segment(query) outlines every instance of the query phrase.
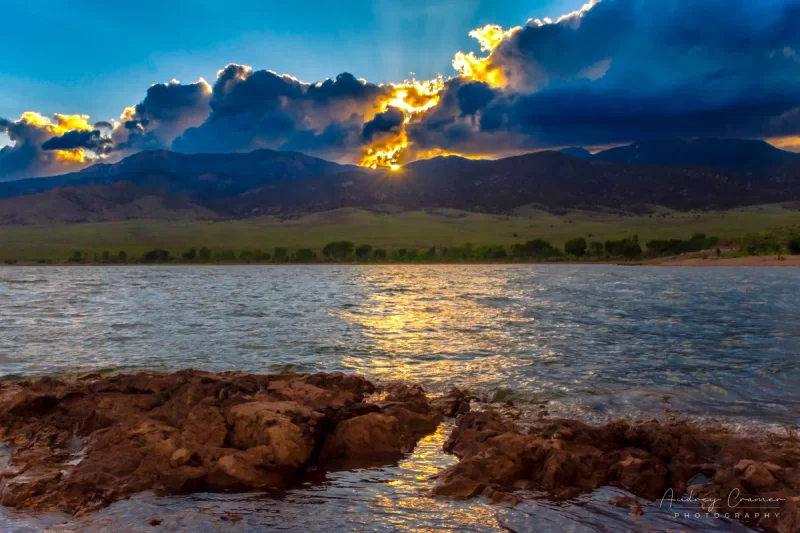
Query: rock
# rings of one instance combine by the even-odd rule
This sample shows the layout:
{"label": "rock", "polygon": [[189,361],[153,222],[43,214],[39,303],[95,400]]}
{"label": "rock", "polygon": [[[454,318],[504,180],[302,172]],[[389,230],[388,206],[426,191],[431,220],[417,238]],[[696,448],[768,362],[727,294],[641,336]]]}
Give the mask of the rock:
{"label": "rock", "polygon": [[744,472],[744,480],[750,487],[756,493],[764,492],[776,486],[778,482],[773,475],[768,467],[762,463],[754,463],[749,465]]}
{"label": "rock", "polygon": [[667,469],[663,462],[647,453],[635,450],[625,450],[621,459],[612,465],[609,470],[609,477],[617,482],[621,487],[645,498],[653,500],[665,494],[667,479]]}
{"label": "rock", "polygon": [[[367,397],[377,389],[365,379],[340,373],[307,375],[301,374],[256,375],[234,372],[214,373],[186,370],[169,374],[142,373],[102,377],[99,373],[64,379],[47,378],[0,382],[0,436],[13,452],[10,462],[0,476],[0,503],[25,509],[63,511],[81,515],[148,489],[169,494],[215,491],[241,491],[283,487],[316,465],[318,450],[334,451],[339,459],[384,460],[385,455],[409,452],[424,435],[436,429],[442,414],[431,406],[420,386],[393,383],[382,402],[367,402]],[[82,458],[76,463],[74,454],[80,450]]]}
{"label": "rock", "polygon": [[432,400],[431,405],[438,410],[445,416],[450,417],[454,417],[459,414],[464,414],[470,411],[470,402],[466,394],[457,388],[453,388],[446,394]]}
{"label": "rock", "polygon": [[[547,492],[554,499],[567,499],[606,485],[619,486],[638,496],[652,500],[663,497],[669,487],[677,499],[685,494],[689,483],[700,473],[704,474],[702,484],[692,487],[698,497],[715,498],[721,503],[712,511],[736,513],[726,502],[731,492],[754,500],[748,505],[760,506],[763,511],[751,525],[795,533],[800,519],[797,508],[800,503],[800,447],[796,441],[773,435],[758,441],[740,437],[725,431],[695,427],[683,421],[673,421],[663,424],[652,419],[631,425],[618,419],[602,426],[590,426],[574,420],[546,419],[528,427],[518,427],[503,411],[490,410],[470,413],[460,418],[444,448],[458,456],[461,460],[439,474],[433,495],[454,498],[470,498],[482,493],[494,501],[509,501],[503,494],[534,489]],[[630,507],[633,516],[644,513],[634,498],[611,501],[614,505]]]}
{"label": "rock", "polygon": [[231,408],[228,415],[228,421],[231,427],[230,440],[232,447],[244,450],[255,447],[264,447],[267,451],[265,465],[276,468],[285,467],[298,469],[309,462],[320,433],[314,427],[319,419],[325,416],[294,402],[248,402]]}
{"label": "rock", "polygon": [[161,518],[155,517],[148,522],[150,526],[157,526],[161,524],[163,520]]}
{"label": "rock", "polygon": [[170,459],[170,466],[174,467],[178,467],[183,466],[193,460],[197,460],[197,455],[186,448],[180,448],[173,453]]}
{"label": "rock", "polygon": [[378,413],[371,413],[352,418],[338,424],[323,446],[320,456],[321,461],[336,459],[392,458],[408,451],[410,443],[404,442],[397,438],[400,433],[400,422],[397,417]]}
{"label": "rock", "polygon": [[281,487],[284,482],[284,477],[274,471],[264,468],[264,463],[271,461],[271,450],[254,449],[225,456],[218,460],[207,476],[207,486],[213,490],[221,491],[232,490],[245,490]]}
{"label": "rock", "polygon": [[182,436],[184,441],[191,442],[201,445],[220,447],[224,445],[227,434],[227,427],[225,418],[222,414],[219,409],[211,406],[198,405],[190,410],[182,428]]}
{"label": "rock", "polygon": [[157,481],[167,494],[188,494],[203,491],[207,485],[207,477],[208,473],[207,469],[201,466],[195,466],[184,465],[172,468],[160,473]]}
{"label": "rock", "polygon": [[644,514],[643,510],[636,499],[632,497],[626,496],[616,496],[609,499],[608,503],[617,507],[626,508],[631,509],[631,515],[640,516]]}

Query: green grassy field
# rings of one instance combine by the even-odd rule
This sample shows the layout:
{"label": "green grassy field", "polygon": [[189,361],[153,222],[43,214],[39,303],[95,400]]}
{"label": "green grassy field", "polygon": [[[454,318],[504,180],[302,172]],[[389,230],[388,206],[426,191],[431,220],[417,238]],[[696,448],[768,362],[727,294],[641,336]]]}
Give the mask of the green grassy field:
{"label": "green grassy field", "polygon": [[383,212],[358,209],[344,209],[282,220],[276,217],[263,217],[234,221],[212,222],[208,221],[174,222],[147,220],[43,226],[0,226],[0,260],[42,260],[64,261],[74,249],[89,253],[124,250],[133,257],[153,248],[164,248],[175,255],[191,247],[207,246],[214,251],[228,249],[237,252],[246,249],[272,250],[276,245],[293,249],[305,247],[320,250],[327,242],[343,239],[385,248],[420,248],[473,244],[510,244],[543,237],[559,247],[569,238],[583,236],[590,240],[607,240],[638,233],[641,243],[656,238],[687,238],[697,231],[729,240],[753,232],[777,230],[800,224],[800,210],[790,210],[778,205],[763,205],[722,212],[681,213],[664,210],[645,216],[626,216],[598,212],[576,211],[558,215],[535,209],[522,210],[515,216],[491,215],[444,210],[404,212]]}

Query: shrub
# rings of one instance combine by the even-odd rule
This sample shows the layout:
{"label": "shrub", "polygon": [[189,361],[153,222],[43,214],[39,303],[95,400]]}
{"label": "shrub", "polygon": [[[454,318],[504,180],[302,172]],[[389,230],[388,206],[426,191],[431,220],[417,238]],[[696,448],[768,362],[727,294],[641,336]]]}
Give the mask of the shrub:
{"label": "shrub", "polygon": [[486,245],[478,248],[475,252],[476,256],[481,259],[503,259],[507,257],[507,252],[505,248],[501,245]]}
{"label": "shrub", "polygon": [[567,254],[580,257],[586,254],[587,245],[586,238],[581,237],[568,240],[565,245],[565,251]]}
{"label": "shrub", "polygon": [[741,239],[740,244],[740,248],[750,255],[758,255],[778,252],[782,249],[781,241],[776,235],[769,233],[764,233],[760,234],[750,234]]}
{"label": "shrub", "polygon": [[386,259],[388,255],[387,251],[384,249],[375,249],[373,252],[373,257],[376,259]]}
{"label": "shrub", "polygon": [[372,246],[368,244],[362,244],[355,248],[355,254],[356,258],[361,259],[368,259],[372,251]]}
{"label": "shrub", "polygon": [[712,249],[718,244],[719,240],[717,237],[708,237],[704,234],[700,233],[696,233],[688,240],[675,239],[665,240],[653,240],[646,243],[648,256],[655,256],[678,255],[684,253],[689,253]]}
{"label": "shrub", "polygon": [[355,244],[349,241],[335,241],[327,244],[323,249],[323,254],[327,257],[334,259],[344,259],[353,255]]}
{"label": "shrub", "polygon": [[288,261],[289,257],[287,248],[283,247],[275,247],[273,257],[276,262],[284,262]]}
{"label": "shrub", "polygon": [[519,258],[545,258],[558,255],[557,249],[550,243],[543,239],[539,238],[527,242],[521,245],[517,244],[512,245],[511,250],[511,256]]}
{"label": "shrub", "polygon": [[316,257],[314,252],[310,249],[306,248],[302,248],[295,251],[295,260],[305,262],[313,261]]}
{"label": "shrub", "polygon": [[68,259],[68,262],[82,262],[84,258],[83,257],[83,253],[77,250],[72,252]]}
{"label": "shrub", "polygon": [[194,260],[197,256],[197,252],[196,248],[193,247],[188,250],[182,253],[181,256],[183,260],[190,261]]}
{"label": "shrub", "polygon": [[214,254],[212,259],[216,262],[222,262],[220,261],[230,262],[235,260],[236,256],[233,250],[224,250]]}
{"label": "shrub", "polygon": [[250,250],[242,250],[239,254],[239,260],[244,261],[252,261],[257,260],[261,253],[256,253]]}
{"label": "shrub", "polygon": [[120,252],[119,250],[117,257],[119,262],[123,262],[121,263],[127,262],[128,256],[127,258],[127,254],[125,251],[121,250]]}
{"label": "shrub", "polygon": [[590,253],[594,256],[604,256],[604,246],[602,242],[596,241],[592,241],[589,246]]}
{"label": "shrub", "polygon": [[638,235],[633,235],[617,241],[607,240],[605,244],[605,249],[608,255],[613,256],[622,256],[628,258],[635,258],[641,256],[642,250],[638,240]]}
{"label": "shrub", "polygon": [[788,240],[788,249],[791,254],[800,254],[800,237],[795,237]]}
{"label": "shrub", "polygon": [[210,260],[212,255],[210,249],[204,246],[199,249],[198,255],[199,259],[203,261],[208,261]]}
{"label": "shrub", "polygon": [[164,262],[171,260],[171,258],[168,251],[161,249],[154,249],[144,253],[141,258],[141,262],[145,263],[149,263]]}

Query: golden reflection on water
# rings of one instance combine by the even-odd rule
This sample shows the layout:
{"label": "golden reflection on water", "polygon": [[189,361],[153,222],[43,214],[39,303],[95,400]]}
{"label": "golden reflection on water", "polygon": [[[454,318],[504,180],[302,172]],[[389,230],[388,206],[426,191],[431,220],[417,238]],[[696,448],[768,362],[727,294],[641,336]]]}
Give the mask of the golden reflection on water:
{"label": "golden reflection on water", "polygon": [[358,279],[364,297],[353,310],[328,311],[336,316],[357,325],[361,333],[360,346],[369,353],[365,363],[364,352],[345,356],[342,363],[346,368],[366,373],[379,379],[434,380],[465,374],[482,383],[502,380],[502,366],[510,364],[509,355],[518,345],[519,339],[509,327],[509,323],[521,324],[534,322],[534,317],[523,317],[505,278],[498,276],[459,276],[426,275],[425,269],[396,269],[389,271],[366,268]]}
{"label": "golden reflection on water", "polygon": [[485,528],[500,528],[496,516],[496,510],[490,505],[480,502],[473,502],[467,507],[448,500],[429,497],[429,492],[435,482],[432,477],[457,460],[453,457],[442,453],[442,446],[453,428],[451,424],[441,424],[435,433],[425,437],[418,443],[414,451],[399,463],[396,476],[385,483],[392,488],[391,492],[377,494],[372,501],[372,505],[381,511],[377,514],[386,520],[379,525],[383,528],[410,532],[437,531],[415,523],[414,517],[424,513],[435,517],[449,529],[471,530]]}

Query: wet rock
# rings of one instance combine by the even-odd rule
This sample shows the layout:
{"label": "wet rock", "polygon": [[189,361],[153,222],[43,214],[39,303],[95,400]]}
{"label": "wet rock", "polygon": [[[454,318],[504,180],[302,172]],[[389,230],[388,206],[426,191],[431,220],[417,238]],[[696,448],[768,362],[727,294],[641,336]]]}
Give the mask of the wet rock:
{"label": "wet rock", "polygon": [[636,499],[632,497],[628,496],[616,496],[609,499],[608,503],[617,507],[623,508],[627,508],[631,510],[631,515],[640,516],[644,514],[643,510]]}
{"label": "wet rock", "polygon": [[393,457],[409,451],[413,441],[406,442],[397,438],[401,430],[400,422],[397,417],[379,413],[370,413],[341,422],[325,442],[320,457],[322,461],[345,458],[356,459]]}
{"label": "wet rock", "polygon": [[367,401],[377,388],[363,378],[341,374],[300,374],[256,375],[233,372],[218,373],[188,370],[167,374],[143,373],[103,377],[96,373],[73,378],[0,382],[0,436],[13,452],[11,460],[0,476],[0,503],[20,508],[86,513],[147,489],[174,495],[202,491],[244,491],[282,487],[326,457],[366,460],[409,452],[421,437],[435,430],[443,414],[430,405],[421,387],[400,383],[390,384],[382,401]]}
{"label": "wet rock", "polygon": [[464,392],[456,388],[452,388],[447,394],[431,400],[431,404],[442,413],[445,417],[454,417],[460,414],[466,414],[470,409],[470,400]]}
{"label": "wet rock", "polygon": [[[504,411],[488,410],[466,414],[460,420],[443,448],[458,456],[461,460],[441,473],[433,490],[434,495],[453,498],[470,498],[482,493],[493,500],[507,501],[501,494],[534,489],[547,492],[553,499],[567,499],[606,485],[623,488],[637,496],[651,500],[661,499],[670,488],[676,498],[686,494],[689,483],[696,496],[720,501],[712,511],[735,513],[736,502],[728,498],[733,493],[761,510],[750,524],[785,532],[795,532],[800,522],[798,511],[800,500],[800,445],[794,440],[771,435],[759,440],[748,439],[725,431],[695,427],[681,420],[662,424],[655,419],[629,424],[618,419],[602,426],[590,426],[574,420],[547,419],[528,427],[519,427]],[[612,504],[630,507],[634,515],[642,512],[636,501],[616,500]],[[698,474],[704,474],[702,483],[697,485]]]}
{"label": "wet rock", "polygon": [[207,484],[210,489],[218,491],[263,489],[283,486],[284,477],[276,471],[269,469],[270,463],[274,458],[270,450],[264,447],[256,447],[246,451],[224,456],[218,460],[207,476]]}

